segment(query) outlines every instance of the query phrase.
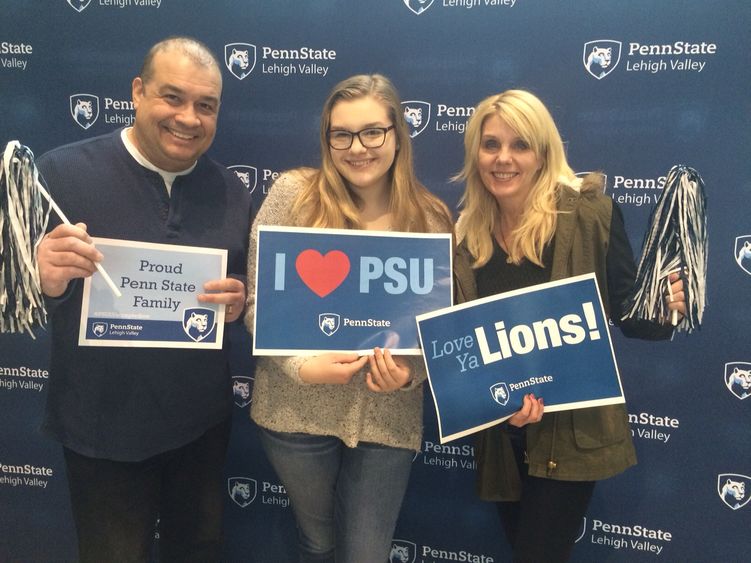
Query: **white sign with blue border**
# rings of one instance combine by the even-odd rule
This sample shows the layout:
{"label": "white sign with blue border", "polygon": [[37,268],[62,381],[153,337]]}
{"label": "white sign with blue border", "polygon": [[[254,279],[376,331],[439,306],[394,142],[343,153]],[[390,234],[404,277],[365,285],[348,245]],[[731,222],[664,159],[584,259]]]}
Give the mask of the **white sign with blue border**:
{"label": "white sign with blue border", "polygon": [[393,353],[417,355],[421,354],[415,320],[417,314],[452,305],[452,274],[451,235],[355,230],[260,226],[258,233],[254,331],[254,355],[308,355],[337,351],[372,352],[374,347],[389,348]]}
{"label": "white sign with blue border", "polygon": [[103,256],[102,265],[123,295],[117,298],[98,271],[84,281],[79,346],[221,349],[223,341],[225,306],[198,302],[197,296],[202,293],[205,282],[226,277],[227,263],[227,250],[221,249],[183,246],[101,238],[94,238],[94,244]]}
{"label": "white sign with blue border", "polygon": [[524,394],[530,393],[543,398],[546,412],[550,412],[605,405],[625,402],[607,322],[594,274],[587,274],[501,294],[417,316],[418,327],[439,424],[440,439],[442,444],[503,422],[521,407]]}

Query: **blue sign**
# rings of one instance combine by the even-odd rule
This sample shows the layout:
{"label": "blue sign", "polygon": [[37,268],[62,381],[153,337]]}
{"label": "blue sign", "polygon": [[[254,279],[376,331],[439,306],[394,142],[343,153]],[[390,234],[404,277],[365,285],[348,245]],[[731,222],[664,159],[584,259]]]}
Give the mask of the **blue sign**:
{"label": "blue sign", "polygon": [[94,238],[94,243],[104,257],[102,264],[121,293],[121,297],[116,296],[98,272],[84,281],[81,320],[79,334],[79,346],[94,346],[185,348],[199,348],[218,349],[222,347],[225,307],[197,301],[197,295],[204,293],[203,284],[208,281],[226,277],[227,250],[98,238]]}
{"label": "blue sign", "polygon": [[453,440],[504,421],[520,408],[524,394],[532,393],[544,399],[546,412],[565,410],[625,402],[608,329],[594,274],[588,274],[502,294],[418,316],[417,320],[432,392],[437,411],[441,443]]}
{"label": "blue sign", "polygon": [[354,351],[366,353],[375,347],[388,348],[398,354],[420,354],[415,318],[419,314],[451,305],[452,291],[451,234],[402,233],[350,230],[296,228],[261,226],[258,233],[254,342],[254,354],[259,355],[297,355],[316,354],[328,351]]}

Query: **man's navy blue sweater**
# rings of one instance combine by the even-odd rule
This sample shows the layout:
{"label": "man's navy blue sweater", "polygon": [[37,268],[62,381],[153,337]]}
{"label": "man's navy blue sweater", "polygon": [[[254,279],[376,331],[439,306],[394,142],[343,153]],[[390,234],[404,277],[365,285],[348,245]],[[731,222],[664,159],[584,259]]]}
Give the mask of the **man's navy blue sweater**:
{"label": "man's navy blue sweater", "polygon": [[[43,431],[67,447],[85,456],[123,461],[138,461],[189,443],[231,414],[232,397],[226,350],[212,350],[100,347],[77,346],[83,282],[75,279],[62,298],[50,300],[52,347],[49,389]],[[90,236],[228,249],[228,275],[245,275],[251,212],[250,195],[233,173],[204,156],[199,159],[192,173],[175,178],[170,198],[160,175],[139,165],[126,150],[119,131],[58,148],[40,157],[36,164],[53,197],[72,222],[85,222]]]}

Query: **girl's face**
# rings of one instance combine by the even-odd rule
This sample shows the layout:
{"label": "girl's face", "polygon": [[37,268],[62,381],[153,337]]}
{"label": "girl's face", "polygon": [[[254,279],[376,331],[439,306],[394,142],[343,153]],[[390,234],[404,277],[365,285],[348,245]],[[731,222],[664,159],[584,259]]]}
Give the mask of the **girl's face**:
{"label": "girl's face", "polygon": [[[376,128],[386,129],[393,126],[386,105],[372,95],[350,100],[341,100],[334,105],[331,112],[329,133],[331,157],[336,168],[350,188],[357,192],[368,190],[387,190],[389,185],[388,175],[396,156],[396,134],[393,128],[384,133]],[[361,133],[352,137],[352,145],[347,149],[339,149],[331,148],[331,144],[337,140],[337,131],[339,142],[343,136],[346,142],[347,133]],[[377,146],[383,140],[383,145]],[[372,148],[364,146],[363,142]]]}

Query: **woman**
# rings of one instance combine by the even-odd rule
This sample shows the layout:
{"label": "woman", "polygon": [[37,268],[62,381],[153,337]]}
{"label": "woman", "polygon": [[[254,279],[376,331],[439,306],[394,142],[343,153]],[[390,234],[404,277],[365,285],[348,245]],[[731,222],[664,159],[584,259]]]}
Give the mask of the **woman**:
{"label": "woman", "polygon": [[[260,357],[257,362],[251,416],[260,427],[262,444],[289,496],[298,526],[301,561],[382,562],[388,558],[392,537],[415,451],[420,450],[422,421],[422,384],[425,374],[416,358],[398,357],[376,348],[372,356],[360,357],[353,353],[325,354],[314,357]],[[251,249],[256,246],[258,225],[272,225],[423,232],[451,232],[451,218],[445,206],[414,178],[410,140],[396,91],[386,78],[379,75],[357,75],[338,83],[326,100],[320,121],[321,165],[319,170],[303,169],[285,173],[277,179],[262,205],[251,231]],[[252,299],[254,288],[250,287],[246,325],[252,330],[254,309]],[[248,279],[252,285],[255,275],[255,255],[251,252]]]}
{"label": "woman", "polygon": [[[457,301],[462,302],[528,286],[595,271],[605,309],[626,335],[654,339],[670,337],[671,327],[644,322],[621,322],[622,304],[634,284],[635,269],[621,214],[611,199],[602,194],[602,185],[595,174],[579,180],[566,161],[562,141],[550,114],[540,100],[526,91],[510,90],[481,101],[468,123],[465,136],[465,165],[458,177],[466,182],[457,229],[459,245],[455,262]],[[478,447],[478,490],[482,499],[496,501],[504,529],[517,562],[554,562],[567,560],[597,480],[608,478],[636,463],[625,407],[617,405],[544,414],[543,399],[528,393],[520,409],[506,423],[480,433]],[[685,313],[683,286],[677,275],[671,279],[674,298],[669,309]]]}

